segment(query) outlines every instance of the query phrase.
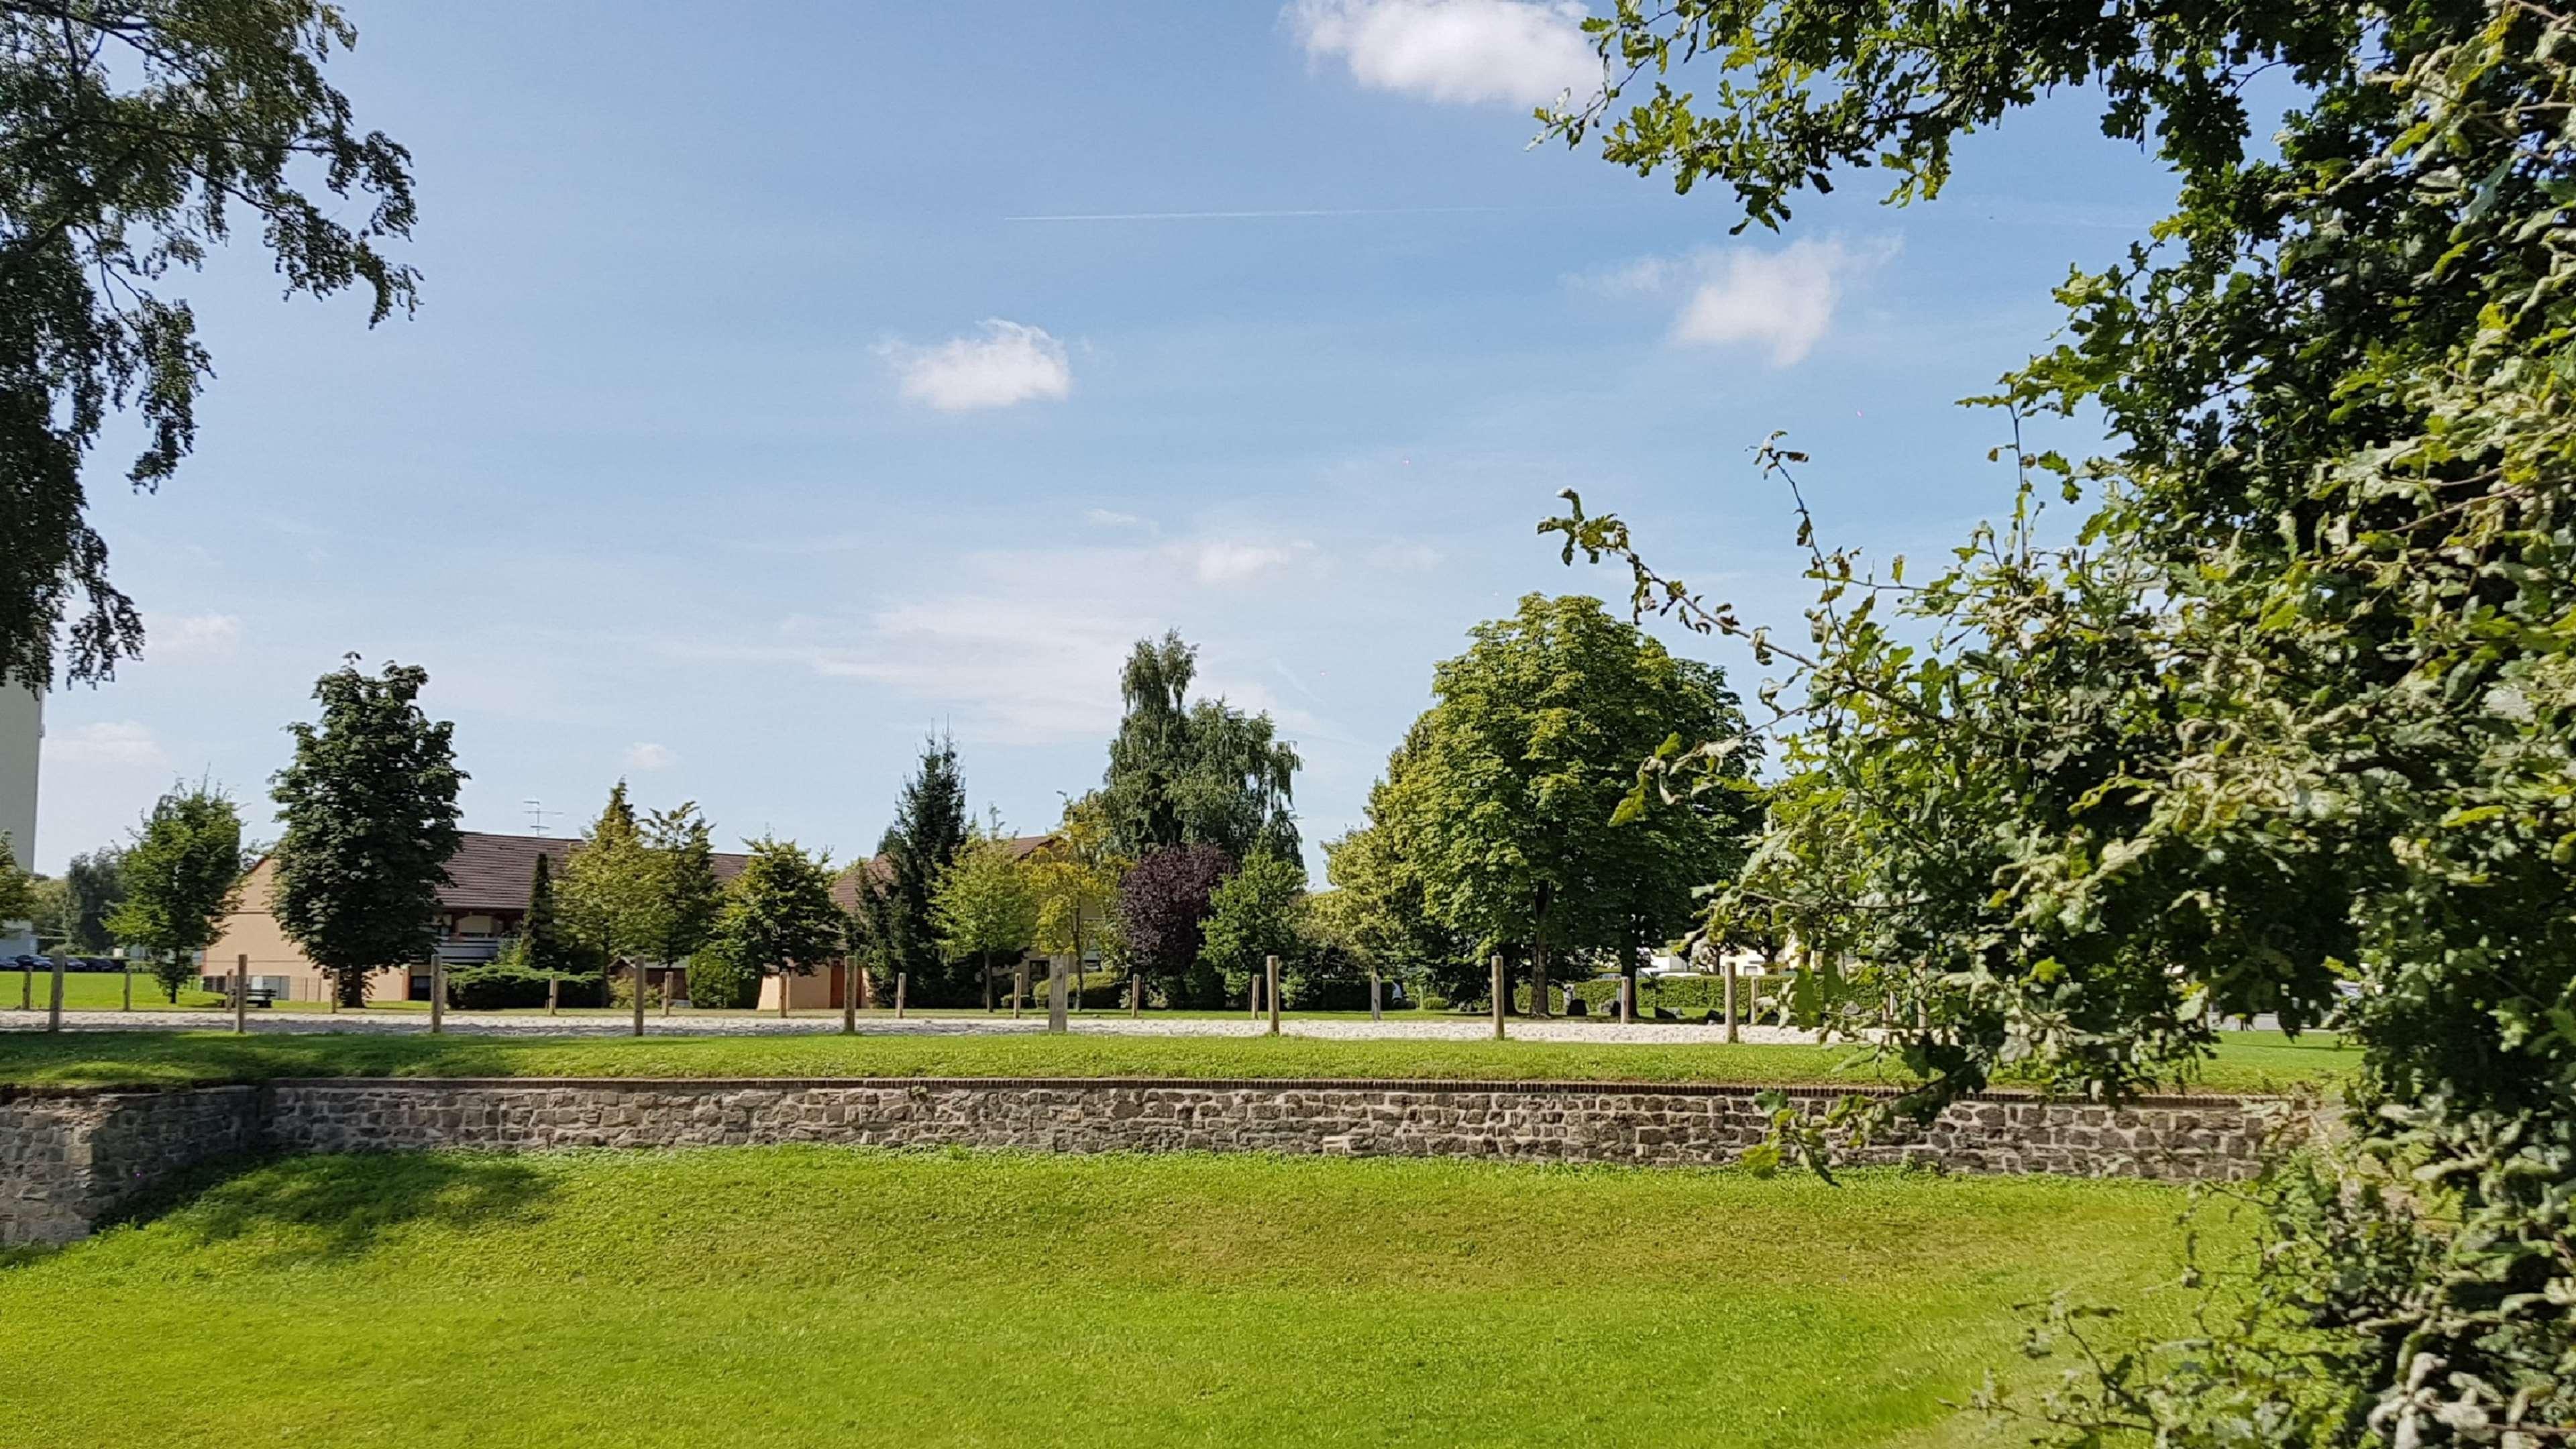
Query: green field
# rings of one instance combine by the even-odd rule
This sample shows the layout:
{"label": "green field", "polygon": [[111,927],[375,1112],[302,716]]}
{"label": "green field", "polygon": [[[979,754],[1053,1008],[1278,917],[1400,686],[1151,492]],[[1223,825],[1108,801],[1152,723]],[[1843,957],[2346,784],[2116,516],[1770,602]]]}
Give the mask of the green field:
{"label": "green field", "polygon": [[0,1444],[98,1446],[559,1446],[1471,1444],[1826,1445],[2014,1441],[1941,1407],[2014,1358],[2018,1305],[2063,1286],[2127,1300],[2174,1274],[2180,1191],[2133,1183],[1854,1172],[1839,1189],[1806,1177],[1397,1160],[909,1154],[826,1147],[668,1153],[318,1157],[264,1164],[150,1220],[0,1268],[0,1323],[34,1327],[0,1408]]}
{"label": "green field", "polygon": [[[64,977],[64,1008],[75,1011],[119,1009],[123,1003],[123,976],[114,972],[65,972]],[[48,1008],[51,979],[49,972],[26,972],[13,968],[0,972],[0,1008],[19,1009],[23,1002],[39,1012]],[[155,977],[138,971],[132,979],[133,1007],[138,1010],[173,1009]],[[181,989],[178,1008],[195,1008],[215,1005],[222,998],[196,989],[191,985]]]}
{"label": "green field", "polygon": [[[354,1033],[234,1035],[225,1031],[41,1032],[0,1032],[0,1085],[168,1085],[292,1076],[666,1076],[681,1077],[1110,1076],[1783,1083],[1881,1080],[1846,1047],[1709,1043],[1678,1046],[1521,1042],[1061,1035],[854,1036],[517,1038]],[[2193,1086],[2205,1090],[2271,1092],[2331,1081],[2352,1069],[2354,1054],[2317,1035],[2293,1043],[2271,1033],[2230,1034]]]}

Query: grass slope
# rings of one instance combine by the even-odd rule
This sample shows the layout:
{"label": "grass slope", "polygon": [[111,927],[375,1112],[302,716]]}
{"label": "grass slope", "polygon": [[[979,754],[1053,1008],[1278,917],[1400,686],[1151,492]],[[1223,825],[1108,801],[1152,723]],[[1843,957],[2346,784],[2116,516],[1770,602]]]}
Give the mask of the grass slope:
{"label": "grass slope", "polygon": [[[763,1077],[1020,1076],[1317,1077],[1674,1082],[1795,1083],[1871,1080],[1850,1048],[1710,1043],[1671,1046],[1527,1042],[1134,1037],[1079,1034],[990,1036],[828,1035],[757,1037],[532,1038],[145,1031],[120,1033],[0,1032],[0,1085],[157,1085],[318,1075]],[[2292,1043],[2274,1033],[2230,1033],[2194,1085],[2209,1090],[2261,1092],[2332,1079],[2350,1070],[2354,1056],[2320,1035]]]}
{"label": "grass slope", "polygon": [[[2012,1442],[1941,1408],[2013,1355],[2018,1305],[2062,1286],[2125,1300],[2173,1273],[2180,1192],[2141,1184],[1854,1173],[1840,1189],[1807,1178],[1421,1161],[1182,1156],[1093,1158],[781,1148],[524,1157],[445,1154],[295,1159],[253,1169],[150,1222],[0,1269],[0,1322],[43,1326],[42,1372],[21,1372],[0,1402],[0,1443],[203,1449],[282,1444],[460,1449],[464,1446],[1115,1445],[1876,1445],[1939,1439]],[[167,1366],[136,1374],[136,1345]]]}

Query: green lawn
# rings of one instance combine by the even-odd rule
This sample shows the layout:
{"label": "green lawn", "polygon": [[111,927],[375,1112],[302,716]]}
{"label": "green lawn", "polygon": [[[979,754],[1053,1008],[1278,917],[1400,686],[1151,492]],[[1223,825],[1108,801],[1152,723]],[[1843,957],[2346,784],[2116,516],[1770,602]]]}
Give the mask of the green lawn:
{"label": "green lawn", "polygon": [[[123,1005],[123,978],[116,972],[66,972],[63,978],[66,1010],[116,1010]],[[52,980],[49,972],[25,972],[13,968],[0,972],[0,1008],[19,1009],[24,1001],[32,1010],[47,1010]],[[133,977],[133,1002],[135,1009],[170,1009],[170,1004],[155,977],[139,971]],[[192,985],[181,988],[179,1006],[189,1008],[212,1005],[222,1000],[216,995],[195,989]]]}
{"label": "green lawn", "polygon": [[[0,1084],[57,1085],[166,1084],[321,1075],[766,1077],[1015,1076],[1315,1077],[1767,1083],[1870,1080],[1850,1048],[1709,1043],[1676,1046],[1484,1041],[1329,1041],[1301,1038],[1192,1038],[1067,1035],[518,1038],[341,1033],[304,1035],[147,1031],[137,1032],[0,1032]],[[2293,1044],[2272,1033],[2230,1033],[2195,1085],[2201,1089],[2263,1092],[2332,1079],[2352,1069],[2353,1054],[2316,1035]]]}
{"label": "green lawn", "polygon": [[901,1154],[823,1147],[665,1153],[312,1157],[256,1167],[146,1223],[0,1268],[0,1322],[22,1326],[20,1371],[0,1401],[0,1443],[167,1449],[293,1444],[348,1446],[1262,1445],[1867,1445],[2018,1441],[1947,1410],[1990,1365],[2015,1374],[2016,1306],[2064,1286],[2169,1313],[2180,1191],[2133,1183],[1854,1172],[1839,1189],[1803,1177],[1394,1160]]}

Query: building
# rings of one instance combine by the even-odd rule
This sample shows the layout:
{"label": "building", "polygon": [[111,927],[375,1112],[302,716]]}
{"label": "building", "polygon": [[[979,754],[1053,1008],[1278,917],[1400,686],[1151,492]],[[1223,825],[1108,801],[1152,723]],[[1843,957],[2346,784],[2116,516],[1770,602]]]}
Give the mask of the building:
{"label": "building", "polygon": [[[439,888],[438,957],[450,967],[485,964],[495,959],[524,917],[536,858],[547,855],[557,877],[579,841],[559,838],[462,832],[458,849],[447,864],[449,883]],[[277,923],[273,909],[275,862],[264,856],[245,878],[239,904],[205,952],[205,975],[225,979],[239,966],[247,971],[252,989],[266,989],[278,1000],[327,1001],[330,994],[326,977]],[[427,1000],[430,995],[430,967],[426,962],[376,971],[369,979],[369,1000]],[[746,855],[717,852],[712,858],[718,881],[728,881],[741,871]],[[680,984],[681,968],[646,967],[656,984]]]}
{"label": "building", "polygon": [[[0,832],[8,836],[8,847],[20,870],[33,871],[37,824],[38,782],[42,733],[42,695],[31,688],[0,682]],[[37,946],[30,923],[22,921],[0,921],[0,958],[33,952]]]}
{"label": "building", "polygon": [[[558,881],[579,840],[461,831],[459,847],[446,866],[450,881],[439,889],[438,958],[452,968],[490,963],[520,928],[537,856],[548,856]],[[210,986],[221,988],[239,966],[254,990],[265,990],[278,1000],[326,1002],[330,996],[327,978],[275,921],[275,861],[264,857],[245,878],[239,904],[205,952],[203,970]],[[837,959],[821,970],[785,979],[791,1009],[840,1008],[847,990],[867,991]],[[430,999],[430,967],[427,962],[387,968],[370,975],[368,998],[373,1001]],[[685,1000],[685,966],[647,963],[642,968],[650,985]],[[852,868],[834,882],[833,897],[844,911],[856,912],[858,872]],[[747,855],[719,852],[711,857],[718,882],[730,882],[745,866]],[[759,1005],[776,1011],[780,979],[763,980]],[[1014,839],[1016,853],[1026,856],[1052,837],[1033,836]],[[866,868],[884,871],[881,857]],[[619,976],[633,964],[619,963]]]}

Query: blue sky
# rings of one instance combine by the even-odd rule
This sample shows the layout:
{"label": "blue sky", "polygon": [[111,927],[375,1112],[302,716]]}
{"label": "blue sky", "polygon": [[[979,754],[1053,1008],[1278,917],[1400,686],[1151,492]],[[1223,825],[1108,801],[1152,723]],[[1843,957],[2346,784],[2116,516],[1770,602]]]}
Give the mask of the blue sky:
{"label": "blue sky", "polygon": [[[315,678],[347,652],[426,665],[431,711],[457,722],[469,828],[525,830],[533,797],[574,833],[621,774],[645,804],[698,800],[726,841],[769,830],[852,857],[873,846],[925,731],[954,730],[975,804],[1031,829],[1099,778],[1126,647],[1170,627],[1200,646],[1205,690],[1274,714],[1308,761],[1297,791],[1310,848],[1356,822],[1368,785],[1467,629],[1529,591],[1618,593],[1616,577],[1563,567],[1531,529],[1565,486],[1628,515],[1659,562],[1788,626],[1804,599],[1783,498],[1751,473],[1748,448],[1776,428],[1816,456],[1806,480],[1828,535],[1872,550],[1933,554],[2009,503],[2000,418],[1954,406],[2049,338],[2052,283],[2115,258],[2171,194],[2161,174],[2064,100],[1970,144],[1949,197],[1899,212],[1865,182],[1803,206],[1785,234],[1738,237],[1722,190],[1686,197],[1558,145],[1530,149],[1529,104],[1582,72],[1571,6],[1507,0],[992,6],[349,3],[361,46],[332,69],[362,118],[412,148],[423,220],[404,254],[425,276],[419,315],[368,331],[357,301],[285,301],[255,246],[237,246],[187,286],[217,359],[197,453],[158,497],[128,497],[103,456],[94,514],[154,632],[146,659],[50,701],[38,868],[122,834],[172,777],[211,774],[272,834],[266,791]],[[1751,694],[1757,670],[1726,645],[1686,640]]]}

